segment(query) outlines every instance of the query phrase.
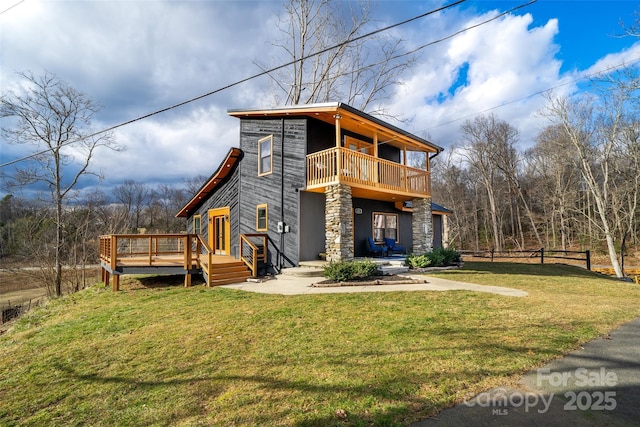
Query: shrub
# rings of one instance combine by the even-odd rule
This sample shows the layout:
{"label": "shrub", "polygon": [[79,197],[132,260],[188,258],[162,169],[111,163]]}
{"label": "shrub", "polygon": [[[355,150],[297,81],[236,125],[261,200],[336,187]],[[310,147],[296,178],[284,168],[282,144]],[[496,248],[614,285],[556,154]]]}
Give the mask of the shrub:
{"label": "shrub", "polygon": [[457,264],[461,261],[461,254],[454,249],[450,248],[437,248],[431,252],[439,253],[442,258],[442,265],[445,266]]}
{"label": "shrub", "polygon": [[405,264],[412,268],[424,268],[431,265],[431,260],[426,254],[418,255],[410,254],[406,257]]}
{"label": "shrub", "polygon": [[405,264],[412,268],[424,268],[430,266],[437,267],[455,265],[461,261],[461,256],[455,249],[443,248],[437,248],[424,254],[418,255],[411,254],[407,256]]}
{"label": "shrub", "polygon": [[352,280],[358,278],[367,278],[376,274],[377,270],[377,265],[370,260],[365,260],[361,261],[349,261],[331,262],[324,268],[323,275],[329,279],[339,282]]}
{"label": "shrub", "polygon": [[355,261],[351,262],[353,270],[353,278],[367,278],[373,276],[377,274],[378,267],[376,263],[370,260],[364,260],[360,261]]}

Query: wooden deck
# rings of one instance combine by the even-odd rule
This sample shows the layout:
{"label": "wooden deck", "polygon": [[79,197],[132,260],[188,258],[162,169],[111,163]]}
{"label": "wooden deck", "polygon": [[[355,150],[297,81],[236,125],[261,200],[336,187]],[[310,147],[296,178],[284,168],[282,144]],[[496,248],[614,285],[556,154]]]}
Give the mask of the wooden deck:
{"label": "wooden deck", "polygon": [[202,274],[208,286],[213,286],[241,282],[256,274],[256,266],[257,258],[249,262],[245,259],[239,259],[231,256],[214,254],[200,236],[195,234],[173,234],[127,235],[108,235],[100,237],[100,259],[102,280],[107,286],[112,282],[113,291],[119,291],[119,276],[126,274],[152,274],[185,275],[185,286],[190,286],[192,274]]}

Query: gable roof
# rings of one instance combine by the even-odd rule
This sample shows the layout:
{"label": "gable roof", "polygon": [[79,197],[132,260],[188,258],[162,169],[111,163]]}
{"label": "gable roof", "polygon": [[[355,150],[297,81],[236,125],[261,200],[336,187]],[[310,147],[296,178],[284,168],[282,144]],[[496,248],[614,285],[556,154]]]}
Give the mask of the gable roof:
{"label": "gable roof", "polygon": [[242,151],[238,148],[231,148],[226,157],[215,172],[200,189],[197,193],[176,215],[176,217],[188,217],[188,215],[196,211],[207,198],[224,180],[234,169],[242,155]]}
{"label": "gable roof", "polygon": [[324,103],[292,105],[267,109],[231,109],[226,112],[230,115],[237,118],[250,117],[256,118],[298,116],[312,117],[335,125],[336,115],[340,116],[341,127],[351,130],[366,136],[372,137],[375,132],[389,138],[389,142],[394,141],[425,151],[440,153],[443,148],[429,141],[397,127],[376,117],[370,115],[341,102],[330,102]]}

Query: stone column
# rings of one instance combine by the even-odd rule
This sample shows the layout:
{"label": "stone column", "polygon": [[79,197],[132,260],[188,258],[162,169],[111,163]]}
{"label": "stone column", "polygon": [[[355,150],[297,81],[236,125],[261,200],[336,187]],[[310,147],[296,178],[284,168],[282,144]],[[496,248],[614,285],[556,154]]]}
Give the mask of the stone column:
{"label": "stone column", "polygon": [[337,184],[326,187],[325,192],[326,197],[325,212],[326,231],[325,235],[326,259],[329,261],[343,261],[354,259],[353,235],[353,227],[352,204],[351,187],[343,184]]}
{"label": "stone column", "polygon": [[412,217],[412,231],[413,245],[412,250],[414,254],[422,254],[431,251],[433,248],[433,223],[431,205],[431,198],[417,198],[412,200],[412,206],[413,210]]}

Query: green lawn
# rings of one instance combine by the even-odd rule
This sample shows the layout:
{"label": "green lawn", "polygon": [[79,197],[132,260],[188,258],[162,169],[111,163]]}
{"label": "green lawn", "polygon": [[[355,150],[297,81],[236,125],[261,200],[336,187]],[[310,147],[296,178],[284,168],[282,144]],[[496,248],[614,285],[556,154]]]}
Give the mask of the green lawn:
{"label": "green lawn", "polygon": [[580,344],[640,315],[640,286],[604,278],[573,267],[498,263],[467,263],[463,270],[438,273],[441,277],[476,283],[512,287],[529,291],[529,297],[519,298],[469,292],[410,292],[277,296],[198,286],[140,287],[139,281],[123,280],[121,292],[115,294],[100,285],[53,302],[24,316],[13,329],[0,337],[0,425],[90,425],[94,426],[159,425],[294,425],[298,426],[403,425],[433,414],[487,388],[516,380],[518,375],[577,348]]}

